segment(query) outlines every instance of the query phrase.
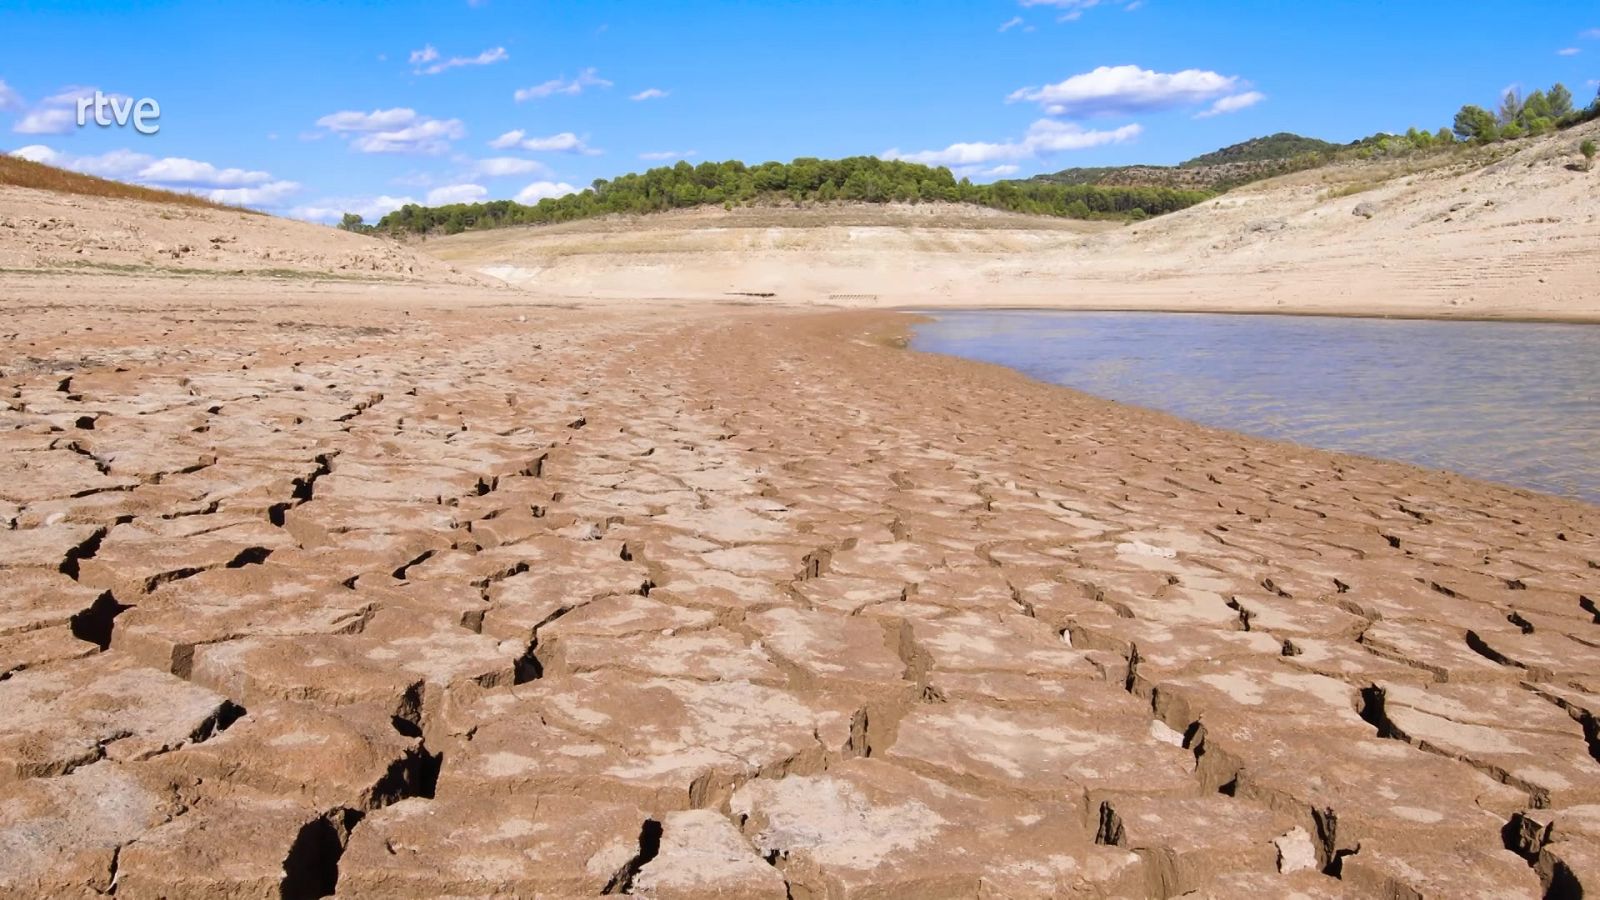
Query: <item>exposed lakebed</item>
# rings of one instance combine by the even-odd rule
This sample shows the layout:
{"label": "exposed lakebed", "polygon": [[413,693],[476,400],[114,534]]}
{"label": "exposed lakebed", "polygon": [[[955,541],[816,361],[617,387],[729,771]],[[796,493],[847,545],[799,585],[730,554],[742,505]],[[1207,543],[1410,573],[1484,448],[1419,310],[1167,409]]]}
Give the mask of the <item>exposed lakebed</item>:
{"label": "exposed lakebed", "polygon": [[1326,449],[1389,458],[1600,503],[1600,326],[1538,323],[1464,322],[1215,314],[999,311],[942,311],[916,329],[913,348],[1010,366],[1033,377],[1110,399],[1163,410],[1201,423]]}

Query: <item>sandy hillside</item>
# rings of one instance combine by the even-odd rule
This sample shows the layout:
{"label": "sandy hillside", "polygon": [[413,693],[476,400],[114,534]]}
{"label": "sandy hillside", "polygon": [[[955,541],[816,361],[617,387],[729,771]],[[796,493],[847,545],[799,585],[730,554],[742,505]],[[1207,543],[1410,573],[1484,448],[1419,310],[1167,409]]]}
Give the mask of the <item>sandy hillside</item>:
{"label": "sandy hillside", "polygon": [[425,241],[426,253],[543,293],[584,299],[705,298],[771,293],[776,301],[857,305],[1039,305],[1599,319],[1600,173],[1571,170],[1581,138],[1600,135],[1600,122],[1556,136],[1426,161],[1350,164],[1291,175],[1239,190],[1192,209],[1139,225],[1109,226],[948,207],[812,210],[713,210],[468,234]]}
{"label": "sandy hillside", "polygon": [[297,221],[237,211],[59,193],[0,185],[0,271],[14,276],[93,275],[140,275],[156,277],[244,276],[481,284],[482,278],[388,241]]}

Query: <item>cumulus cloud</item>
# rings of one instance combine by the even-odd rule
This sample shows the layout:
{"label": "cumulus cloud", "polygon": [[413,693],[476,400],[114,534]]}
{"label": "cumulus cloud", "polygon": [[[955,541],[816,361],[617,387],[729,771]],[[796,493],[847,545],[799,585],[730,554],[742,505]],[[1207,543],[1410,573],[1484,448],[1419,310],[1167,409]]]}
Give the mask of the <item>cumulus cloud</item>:
{"label": "cumulus cloud", "polygon": [[1090,72],[1072,76],[1058,83],[1019,89],[1008,96],[1007,103],[1032,102],[1040,104],[1048,115],[1072,115],[1077,116],[1122,114],[1190,106],[1238,93],[1243,84],[1242,79],[1205,70],[1191,69],[1173,73],[1161,73],[1131,65],[1114,67],[1102,66]]}
{"label": "cumulus cloud", "polygon": [[495,157],[476,161],[473,167],[474,174],[485,177],[502,177],[516,175],[541,174],[549,174],[549,167],[539,161],[512,157]]}
{"label": "cumulus cloud", "polygon": [[1088,130],[1077,124],[1041,119],[1032,124],[1021,140],[1001,142],[967,142],[954,144],[942,149],[905,153],[893,148],[880,156],[886,160],[900,160],[934,166],[969,167],[989,167],[999,163],[1009,163],[1040,158],[1062,152],[1120,143],[1135,139],[1143,132],[1139,124],[1131,124],[1112,130]]}
{"label": "cumulus cloud", "polygon": [[488,193],[487,189],[480,185],[469,183],[464,183],[445,186],[431,190],[426,196],[426,203],[430,206],[436,206],[463,203],[472,203],[483,199]]}
{"label": "cumulus cloud", "polygon": [[564,182],[537,181],[528,185],[514,197],[515,201],[524,204],[535,204],[541,199],[565,196],[577,192],[577,188]]}
{"label": "cumulus cloud", "polygon": [[441,120],[426,119],[400,129],[359,135],[351,141],[351,146],[359,152],[373,154],[409,154],[438,155],[449,151],[451,141],[461,139],[465,134],[465,128],[459,119]]}
{"label": "cumulus cloud", "polygon": [[566,95],[573,96],[581,94],[587,87],[608,88],[613,86],[613,82],[600,77],[596,69],[591,67],[581,71],[577,77],[570,80],[563,78],[556,78],[535,86],[516,90],[513,98],[518,102],[545,98],[557,95]]}
{"label": "cumulus cloud", "polygon": [[1581,51],[1580,48],[1572,47],[1559,49],[1556,54],[1564,57],[1570,57],[1579,55]]}
{"label": "cumulus cloud", "polygon": [[[70,86],[62,89],[55,94],[45,98],[28,110],[13,126],[12,132],[22,134],[68,134],[77,128],[77,102],[79,98],[92,97],[97,89],[91,86]],[[106,98],[131,103],[131,98],[119,93],[105,93]],[[21,109],[20,98],[12,92],[11,96]]]}
{"label": "cumulus cloud", "polygon": [[414,67],[414,73],[421,75],[436,75],[451,69],[461,67],[490,65],[508,60],[509,55],[503,46],[485,50],[476,56],[468,57],[453,57],[441,60],[436,49],[429,45],[422,50],[411,52],[410,62]]}
{"label": "cumulus cloud", "polygon": [[236,187],[258,185],[270,181],[270,173],[263,171],[249,171],[236,168],[220,169],[210,163],[188,159],[168,157],[152,163],[140,173],[141,177],[154,181],[169,184],[198,185],[218,187]]}
{"label": "cumulus cloud", "polygon": [[3,80],[0,80],[0,111],[9,111],[20,110],[24,105],[22,97]]}
{"label": "cumulus cloud", "polygon": [[12,151],[10,155],[100,177],[133,182],[147,186],[196,194],[216,202],[249,206],[274,206],[301,189],[301,184],[286,180],[274,180],[269,172],[220,167],[207,162],[178,157],[159,158],[123,149],[96,155],[75,156],[41,145],[30,145]]}
{"label": "cumulus cloud", "polygon": [[211,190],[204,195],[213,202],[251,207],[274,207],[300,190],[301,184],[290,181],[273,181],[254,187]]}
{"label": "cumulus cloud", "polygon": [[1195,118],[1207,118],[1239,111],[1255,105],[1267,99],[1263,93],[1256,91],[1249,91],[1243,93],[1225,96],[1216,100],[1211,107],[1197,114]]}
{"label": "cumulus cloud", "polygon": [[418,116],[414,110],[407,108],[393,108],[385,110],[375,110],[371,112],[343,111],[321,117],[315,122],[318,126],[337,133],[364,132],[378,131],[402,127],[416,120]]}
{"label": "cumulus cloud", "polygon": [[686,159],[698,155],[697,151],[692,150],[686,151],[678,151],[669,150],[665,151],[658,151],[639,153],[639,159],[649,161],[660,161]]}
{"label": "cumulus cloud", "polygon": [[504,150],[515,147],[536,152],[561,152],[585,155],[599,155],[601,151],[589,147],[584,139],[571,132],[565,132],[543,137],[528,137],[525,131],[520,129],[506,132],[488,143],[491,148]]}
{"label": "cumulus cloud", "polygon": [[368,111],[343,111],[320,117],[315,124],[331,132],[348,138],[352,148],[363,153],[437,155],[449,151],[451,141],[465,137],[465,127],[459,119],[440,120],[420,115],[408,107]]}
{"label": "cumulus cloud", "polygon": [[526,137],[526,132],[522,130],[514,130],[507,132],[488,142],[488,146],[494,149],[507,149],[518,145]]}
{"label": "cumulus cloud", "polygon": [[668,97],[670,92],[657,88],[649,88],[630,96],[631,101],[645,101],[655,99],[662,99]]}

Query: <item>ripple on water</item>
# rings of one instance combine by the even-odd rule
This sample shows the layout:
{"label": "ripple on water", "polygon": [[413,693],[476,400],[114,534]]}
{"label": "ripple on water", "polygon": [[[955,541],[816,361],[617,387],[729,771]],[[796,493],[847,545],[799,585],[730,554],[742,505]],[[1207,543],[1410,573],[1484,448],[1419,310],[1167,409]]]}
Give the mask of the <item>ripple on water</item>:
{"label": "ripple on water", "polygon": [[937,320],[917,327],[914,348],[1011,366],[1032,376],[1111,399],[1163,410],[1206,424],[1333,450],[1395,459],[1600,503],[1600,326],[1168,313],[964,311],[931,313]]}

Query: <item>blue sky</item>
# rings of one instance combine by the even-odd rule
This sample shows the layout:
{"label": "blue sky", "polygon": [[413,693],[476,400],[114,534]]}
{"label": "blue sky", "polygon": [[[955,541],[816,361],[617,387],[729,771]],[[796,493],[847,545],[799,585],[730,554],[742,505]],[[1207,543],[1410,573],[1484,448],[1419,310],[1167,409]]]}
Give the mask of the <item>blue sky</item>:
{"label": "blue sky", "polygon": [[[1563,80],[1584,103],[1600,78],[1600,5],[1588,0],[1511,4],[1424,0],[1312,3],[1173,0],[979,0],[975,2],[517,2],[513,0],[431,0],[427,2],[0,2],[0,149],[98,174],[187,190],[324,222],[347,208],[374,218],[399,203],[545,196],[676,159],[759,161],[874,154],[947,165],[978,180],[1093,165],[1175,162],[1253,136],[1286,130],[1343,142],[1378,131],[1445,125],[1464,101],[1490,105],[1507,86],[1543,87]],[[161,103],[160,133],[145,136],[128,127],[76,126],[74,97],[96,90]]]}

